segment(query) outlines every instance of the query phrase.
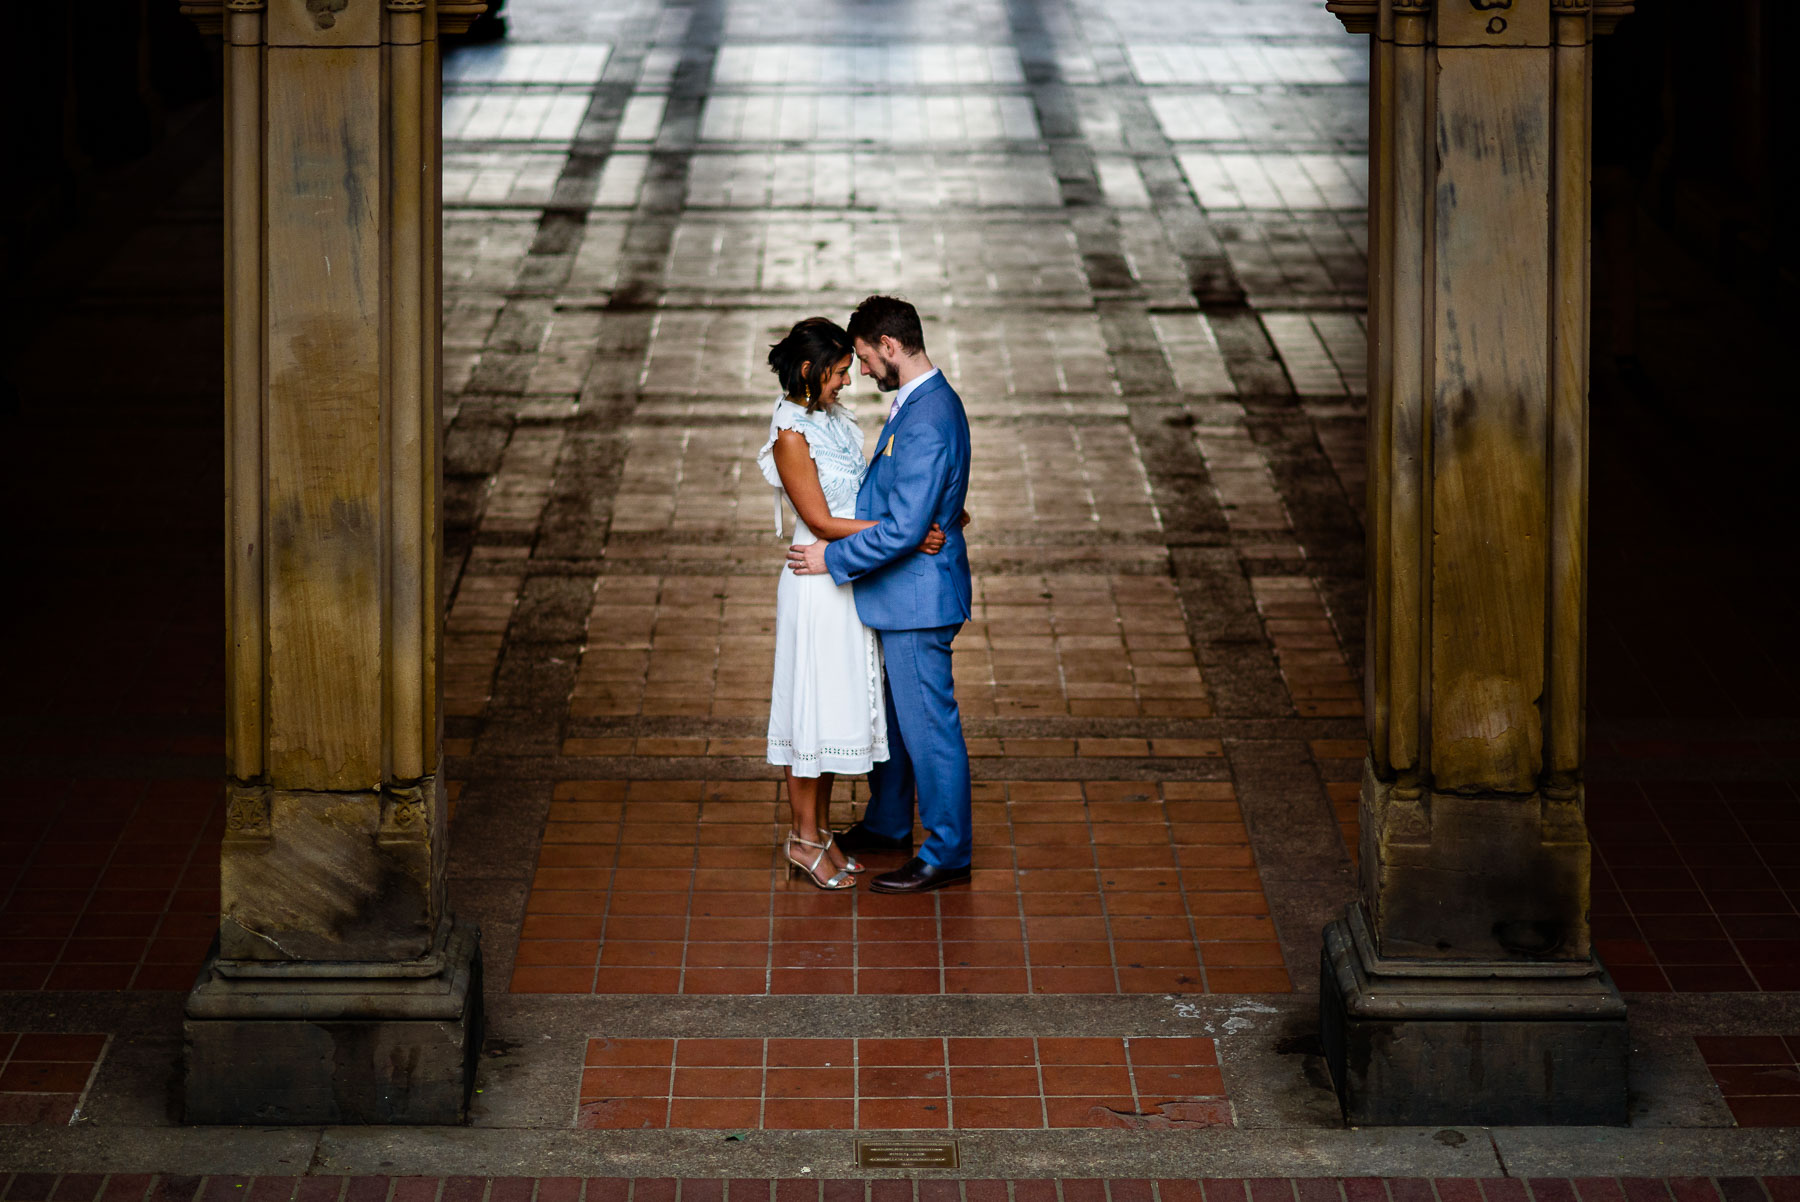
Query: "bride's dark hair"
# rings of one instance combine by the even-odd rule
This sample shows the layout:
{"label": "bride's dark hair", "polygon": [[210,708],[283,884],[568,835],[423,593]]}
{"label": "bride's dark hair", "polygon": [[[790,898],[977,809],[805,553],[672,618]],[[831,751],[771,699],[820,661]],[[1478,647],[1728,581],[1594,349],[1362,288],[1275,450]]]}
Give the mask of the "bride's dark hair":
{"label": "bride's dark hair", "polygon": [[803,403],[809,412],[815,411],[821,401],[823,378],[828,371],[852,352],[852,345],[846,331],[825,317],[810,317],[795,324],[788,334],[770,349],[767,362],[778,378],[785,396]]}

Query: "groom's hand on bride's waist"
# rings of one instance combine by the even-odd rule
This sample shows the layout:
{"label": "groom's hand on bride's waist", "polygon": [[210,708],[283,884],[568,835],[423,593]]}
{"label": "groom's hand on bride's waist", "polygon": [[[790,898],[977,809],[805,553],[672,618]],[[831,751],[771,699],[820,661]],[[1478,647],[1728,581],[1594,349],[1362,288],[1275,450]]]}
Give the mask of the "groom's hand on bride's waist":
{"label": "groom's hand on bride's waist", "polygon": [[788,568],[797,575],[826,574],[825,551],[827,543],[822,540],[806,544],[798,544],[790,546],[787,558]]}

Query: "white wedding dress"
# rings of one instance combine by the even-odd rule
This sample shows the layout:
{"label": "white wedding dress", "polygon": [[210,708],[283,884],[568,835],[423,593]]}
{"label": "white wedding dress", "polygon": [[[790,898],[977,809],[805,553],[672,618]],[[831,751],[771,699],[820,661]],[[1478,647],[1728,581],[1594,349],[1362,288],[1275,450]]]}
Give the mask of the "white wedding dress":
{"label": "white wedding dress", "polygon": [[[839,585],[828,575],[797,576],[783,565],[778,586],[774,675],[767,738],[767,762],[790,767],[795,776],[815,777],[825,773],[859,774],[889,757],[879,641],[857,616],[851,584]],[[805,437],[832,517],[854,518],[857,494],[868,466],[863,456],[863,435],[853,412],[841,403],[813,414],[783,397],[772,415],[768,439],[757,455],[757,464],[775,491],[776,533],[782,533],[784,492],[773,457],[777,431],[792,430]],[[799,545],[816,539],[797,515],[792,541]]]}

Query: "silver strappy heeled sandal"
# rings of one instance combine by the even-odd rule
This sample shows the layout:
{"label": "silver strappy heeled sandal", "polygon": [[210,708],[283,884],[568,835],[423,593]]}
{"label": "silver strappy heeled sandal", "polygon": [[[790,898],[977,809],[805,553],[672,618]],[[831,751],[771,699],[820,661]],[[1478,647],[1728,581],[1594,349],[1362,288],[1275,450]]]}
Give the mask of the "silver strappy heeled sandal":
{"label": "silver strappy heeled sandal", "polygon": [[[815,843],[802,839],[796,831],[790,830],[787,837],[785,851],[790,873],[800,875],[822,890],[835,891],[854,888],[856,882],[850,868],[836,869],[828,878],[820,875],[822,869],[830,869],[828,850],[830,846],[829,833],[823,843]],[[813,850],[816,854],[808,861],[795,853],[797,847]]]}
{"label": "silver strappy heeled sandal", "polygon": [[[845,862],[843,870],[856,874],[867,871],[866,867],[852,855],[840,850],[839,854],[843,856]],[[828,852],[836,846],[833,832],[827,827],[821,826],[823,837],[823,845],[808,844],[809,847],[821,847]]]}

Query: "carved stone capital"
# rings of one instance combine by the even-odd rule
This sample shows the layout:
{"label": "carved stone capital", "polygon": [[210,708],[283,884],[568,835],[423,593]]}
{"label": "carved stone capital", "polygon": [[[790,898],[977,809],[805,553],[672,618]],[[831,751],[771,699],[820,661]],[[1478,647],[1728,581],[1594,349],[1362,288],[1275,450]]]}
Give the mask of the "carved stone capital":
{"label": "carved stone capital", "polygon": [[487,10],[487,0],[438,0],[436,7],[438,28],[441,34],[456,34],[466,32],[477,18]]}
{"label": "carved stone capital", "polygon": [[[1620,21],[1633,12],[1636,0],[1552,0],[1552,12],[1558,16],[1592,15],[1595,34],[1611,33]],[[1341,21],[1349,32],[1360,34],[1377,33],[1383,7],[1382,0],[1327,0],[1326,8]],[[1423,16],[1431,10],[1433,0],[1390,0],[1389,10],[1398,16]]]}
{"label": "carved stone capital", "polygon": [[1598,34],[1612,33],[1622,19],[1632,14],[1635,8],[1635,0],[1592,0],[1591,6],[1593,14],[1594,31]]}
{"label": "carved stone capital", "polygon": [[226,785],[226,838],[230,840],[268,840],[271,836],[271,812],[268,786],[229,781]]}
{"label": "carved stone capital", "polygon": [[1379,0],[1328,0],[1326,8],[1343,23],[1348,31],[1354,34],[1375,33],[1378,25],[1380,7]]}
{"label": "carved stone capital", "polygon": [[[438,28],[441,33],[456,34],[466,32],[472,24],[488,8],[488,0],[439,0],[434,4],[429,0],[384,0],[387,11],[398,13],[428,12],[435,7]],[[217,34],[222,32],[226,13],[266,11],[268,0],[181,0],[180,12],[194,22],[203,34]]]}
{"label": "carved stone capital", "polygon": [[379,839],[383,844],[428,842],[427,800],[428,792],[435,789],[435,782],[428,781],[408,786],[387,786],[382,792]]}

